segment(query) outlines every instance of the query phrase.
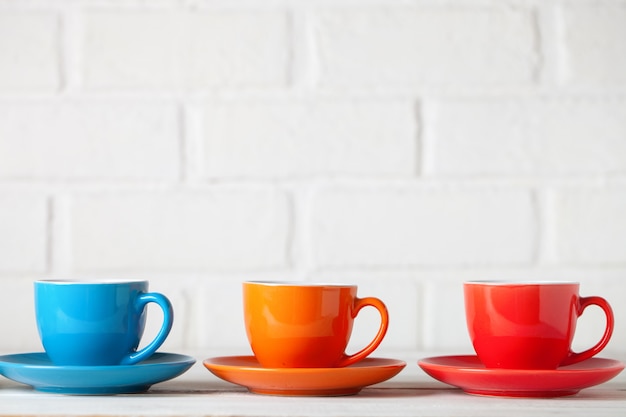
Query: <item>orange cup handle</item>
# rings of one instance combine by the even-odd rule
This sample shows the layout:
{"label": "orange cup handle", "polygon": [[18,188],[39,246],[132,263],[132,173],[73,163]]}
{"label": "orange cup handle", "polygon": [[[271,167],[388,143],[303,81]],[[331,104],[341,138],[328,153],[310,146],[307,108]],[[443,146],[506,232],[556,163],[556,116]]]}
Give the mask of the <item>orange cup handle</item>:
{"label": "orange cup handle", "polygon": [[363,359],[373,352],[381,343],[388,329],[388,311],[384,303],[380,299],[373,297],[367,297],[365,298],[355,298],[352,315],[354,319],[362,308],[368,306],[373,306],[378,310],[381,316],[381,322],[377,333],[373,340],[363,349],[352,355],[345,355],[339,363],[338,366],[343,367],[353,364]]}
{"label": "orange cup handle", "polygon": [[603,310],[606,316],[606,325],[604,333],[599,342],[591,348],[579,353],[571,352],[560,365],[561,366],[570,365],[590,358],[599,353],[608,343],[613,332],[614,324],[614,317],[612,309],[609,304],[604,298],[596,296],[590,297],[579,297],[578,316],[581,316],[584,310],[591,305],[597,305]]}

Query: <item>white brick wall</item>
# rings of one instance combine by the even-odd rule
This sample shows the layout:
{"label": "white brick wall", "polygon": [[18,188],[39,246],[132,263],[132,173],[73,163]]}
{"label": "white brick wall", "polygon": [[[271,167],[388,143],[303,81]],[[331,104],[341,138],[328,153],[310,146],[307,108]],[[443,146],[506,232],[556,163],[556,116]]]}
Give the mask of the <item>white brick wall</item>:
{"label": "white brick wall", "polygon": [[555,230],[556,240],[556,250],[559,261],[580,265],[620,265],[626,263],[626,219],[623,215],[626,211],[626,186],[617,187],[578,187],[574,189],[569,187],[554,190]]}
{"label": "white brick wall", "polygon": [[287,60],[289,51],[289,23],[285,12],[262,11],[178,12],[169,10],[147,11],[143,10],[121,11],[97,11],[85,12],[83,45],[84,71],[83,76],[86,89],[191,89],[235,87],[268,87],[285,86],[288,78]]}
{"label": "white brick wall", "polygon": [[431,122],[424,139],[424,146],[429,154],[426,162],[428,174],[463,175],[563,175],[617,173],[626,171],[626,101],[621,99],[575,98],[540,98],[529,99],[470,99],[427,101],[424,105],[426,118]]}
{"label": "white brick wall", "polygon": [[115,192],[76,195],[70,206],[72,252],[71,256],[74,269],[79,272],[141,270],[249,270],[284,267],[288,263],[287,252],[288,226],[291,218],[285,194],[269,189],[244,188],[176,192],[155,191]]}
{"label": "white brick wall", "polygon": [[528,191],[474,188],[435,188],[397,187],[365,188],[353,187],[326,188],[314,198],[311,221],[313,246],[316,262],[321,267],[430,266],[493,265],[528,265],[533,261],[536,236],[536,218],[532,197]]}
{"label": "white brick wall", "polygon": [[40,102],[7,100],[0,103],[0,178],[13,179],[54,179],[81,180],[117,179],[174,180],[179,177],[179,122],[176,106],[171,104],[158,104],[146,101],[138,103],[115,101],[57,100]]}
{"label": "white brick wall", "polygon": [[0,198],[0,272],[16,274],[31,273],[45,273],[48,267],[47,255],[48,251],[48,208],[45,196],[26,192],[18,192],[1,190]]}
{"label": "white brick wall", "polygon": [[[615,305],[616,331],[607,354],[624,354],[626,269],[626,0],[518,1],[480,0],[425,1],[383,0],[232,1],[198,0],[0,1],[0,315],[20,317],[19,326],[1,327],[0,350],[39,349],[32,310],[32,280],[47,277],[141,277],[150,279],[152,290],[166,292],[174,301],[178,320],[165,348],[247,353],[241,310],[241,281],[252,279],[357,282],[360,294],[379,296],[389,305],[392,325],[380,350],[470,351],[463,314],[462,281],[469,279],[579,279],[583,295],[604,295]],[[353,351],[367,342],[378,319],[373,311],[362,311],[350,347]],[[580,324],[576,347],[592,343],[603,318],[591,311]],[[158,312],[150,313],[149,332],[158,326]]]}
{"label": "white brick wall", "polygon": [[413,8],[395,7],[362,9],[356,8],[325,11],[319,14],[317,30],[321,67],[320,83],[330,88],[350,87],[359,88],[405,88],[444,85],[471,87],[476,85],[527,84],[532,82],[538,58],[535,46],[534,18],[530,10],[510,10],[488,7],[478,7],[472,8],[439,6],[435,7]]}
{"label": "white brick wall", "polygon": [[[573,85],[593,85],[600,86],[626,83],[626,55],[623,51],[626,47],[626,5],[622,2],[589,2],[581,4],[576,4],[562,10],[562,35],[564,39],[564,54],[566,58],[565,81]],[[611,57],[608,62],[606,56]]]}
{"label": "white brick wall", "polygon": [[294,177],[335,174],[356,175],[411,176],[415,170],[417,154],[415,139],[417,130],[415,110],[410,102],[381,100],[364,102],[326,100],[325,99],[292,102],[221,102],[208,105],[203,108],[203,131],[200,139],[203,150],[204,175],[211,178],[248,177]]}
{"label": "white brick wall", "polygon": [[60,43],[58,16],[53,13],[45,12],[31,12],[10,11],[0,14],[0,68],[0,92],[56,91],[61,83],[59,47]]}

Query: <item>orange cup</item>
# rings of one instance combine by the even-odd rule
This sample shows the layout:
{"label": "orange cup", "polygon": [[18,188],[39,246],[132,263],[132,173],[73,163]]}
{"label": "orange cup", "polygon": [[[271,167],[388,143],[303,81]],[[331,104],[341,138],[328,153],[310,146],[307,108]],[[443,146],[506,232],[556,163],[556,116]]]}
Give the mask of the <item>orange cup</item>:
{"label": "orange cup", "polygon": [[[355,363],[365,358],[377,348],[385,336],[388,326],[388,312],[384,303],[376,297],[356,298],[357,285],[312,284],[289,282],[244,282],[243,290],[244,317],[248,339],[256,358],[264,368],[327,368],[344,367]],[[345,351],[352,332],[353,322],[359,311],[366,306],[372,306],[378,310],[381,316],[380,326],[374,339],[363,349],[352,355],[347,355]]]}

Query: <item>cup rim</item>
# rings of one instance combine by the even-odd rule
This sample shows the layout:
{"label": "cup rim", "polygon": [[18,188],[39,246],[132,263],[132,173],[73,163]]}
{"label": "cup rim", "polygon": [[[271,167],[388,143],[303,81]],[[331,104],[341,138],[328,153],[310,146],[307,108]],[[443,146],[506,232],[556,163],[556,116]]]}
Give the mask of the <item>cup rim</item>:
{"label": "cup rim", "polygon": [[115,285],[126,284],[143,283],[147,283],[150,281],[143,279],[118,279],[112,278],[108,279],[44,279],[36,280],[35,284],[65,285]]}
{"label": "cup rim", "polygon": [[490,280],[468,280],[464,281],[464,285],[472,285],[495,286],[519,286],[544,285],[548,286],[555,285],[578,285],[581,283],[578,281],[566,280],[561,281],[557,280]]}
{"label": "cup rim", "polygon": [[246,285],[256,285],[272,287],[310,287],[314,288],[325,287],[335,287],[339,288],[354,287],[358,286],[355,284],[340,283],[322,282],[293,281],[272,280],[253,280],[249,281],[244,281],[243,284]]}

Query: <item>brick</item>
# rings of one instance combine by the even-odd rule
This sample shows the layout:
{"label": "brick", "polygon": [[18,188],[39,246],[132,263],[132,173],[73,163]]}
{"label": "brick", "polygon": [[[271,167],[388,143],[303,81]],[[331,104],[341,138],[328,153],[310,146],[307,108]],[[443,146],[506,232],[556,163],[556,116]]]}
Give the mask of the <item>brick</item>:
{"label": "brick", "polygon": [[283,102],[234,102],[209,104],[202,110],[204,127],[202,135],[204,171],[203,175],[210,177],[275,177],[342,174],[357,175],[413,175],[417,169],[417,129],[413,107],[410,103],[380,100],[376,102],[350,102],[321,100],[317,101]]}
{"label": "brick", "polygon": [[60,87],[59,36],[59,26],[58,17],[53,14],[43,13],[5,13],[0,14],[0,91],[11,92],[44,91],[54,91]]}
{"label": "brick", "polygon": [[73,250],[73,270],[79,271],[190,270],[238,270],[267,269],[285,267],[288,261],[287,256],[289,213],[287,198],[280,192],[264,188],[219,188],[185,192],[151,192],[87,193],[75,196],[71,205],[71,239]]}
{"label": "brick", "polygon": [[2,348],[3,352],[42,352],[43,348],[39,338],[35,318],[35,314],[33,292],[33,280],[29,278],[28,279],[8,278],[1,279],[2,290],[0,293],[0,314],[6,319],[0,320],[0,332],[5,335],[2,341]]}
{"label": "brick", "polygon": [[197,13],[187,16],[184,22],[187,28],[185,43],[188,47],[185,59],[185,85],[190,88],[225,88],[264,87],[282,87],[287,85],[289,80],[289,59],[290,39],[289,20],[285,13],[259,10],[254,12],[235,12]]}
{"label": "brick", "polygon": [[523,9],[483,8],[449,8],[445,7],[397,8],[371,8],[325,11],[318,14],[316,31],[320,58],[320,84],[325,87],[342,87],[397,88],[452,85],[456,86],[483,85],[532,84],[537,65],[536,36],[534,29],[535,21],[532,13]]}
{"label": "brick", "polygon": [[601,85],[608,86],[617,84],[626,85],[626,3],[578,4],[566,4],[562,12],[563,25],[564,71],[564,81],[573,85]]}
{"label": "brick", "polygon": [[100,11],[87,12],[85,18],[85,36],[83,46],[84,63],[83,74],[84,85],[90,89],[120,88],[125,89],[158,89],[266,87],[284,86],[288,80],[288,21],[286,15],[280,12],[267,12],[251,13],[230,11],[214,12],[184,12],[174,13],[167,11]]}
{"label": "brick", "polygon": [[0,178],[45,179],[175,179],[179,177],[179,131],[177,111],[175,105],[97,101],[99,102],[74,101],[33,103],[23,101],[12,103],[6,102],[0,103]]}
{"label": "brick", "polygon": [[553,195],[554,203],[554,212],[552,216],[555,220],[555,239],[557,262],[577,265],[584,264],[607,265],[626,264],[626,219],[624,215],[626,208],[626,187],[619,186],[604,187],[565,188],[555,190]]}
{"label": "brick", "polygon": [[474,99],[442,101],[425,103],[424,122],[427,127],[425,142],[426,154],[425,170],[432,174],[477,175],[564,175],[626,172],[626,100],[576,99],[554,99],[505,100],[499,99]]}
{"label": "brick", "polygon": [[177,14],[163,12],[142,10],[125,12],[109,11],[86,12],[84,18],[84,35],[82,47],[83,63],[84,67],[82,76],[85,88],[138,87],[166,88],[175,86],[180,82],[182,69],[180,56],[181,24]]}
{"label": "brick", "polygon": [[228,349],[236,354],[252,354],[246,334],[243,311],[242,296],[242,281],[255,278],[250,277],[239,280],[222,280],[217,284],[210,285],[205,284],[195,291],[192,298],[196,306],[198,319],[192,324],[191,333],[196,340],[194,346],[205,349]]}
{"label": "brick", "polygon": [[452,352],[471,354],[473,350],[466,323],[464,298],[462,281],[450,282],[441,282],[441,280],[429,279],[424,286],[423,303],[423,314],[425,331],[423,348],[429,351],[442,350]]}
{"label": "brick", "polygon": [[400,186],[384,188],[370,187],[350,187],[346,185],[322,189],[314,196],[312,206],[312,237],[315,262],[321,267],[435,266],[448,265],[486,265],[527,264],[533,261],[536,243],[535,231],[536,227],[535,208],[531,194],[524,189],[450,188]]}
{"label": "brick", "polygon": [[42,196],[18,192],[0,192],[0,272],[38,273],[45,272],[47,268],[47,239],[48,231],[47,220],[48,216],[46,200]]}

